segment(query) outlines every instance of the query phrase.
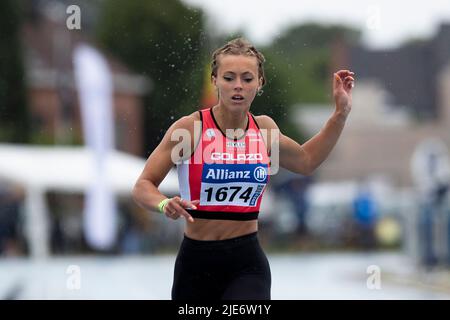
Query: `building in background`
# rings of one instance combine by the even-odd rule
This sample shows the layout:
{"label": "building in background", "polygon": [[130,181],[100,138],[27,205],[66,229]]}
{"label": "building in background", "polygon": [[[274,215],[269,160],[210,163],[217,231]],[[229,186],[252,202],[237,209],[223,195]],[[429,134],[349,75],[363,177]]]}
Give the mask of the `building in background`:
{"label": "building in background", "polygon": [[[450,135],[448,130],[450,123],[450,24],[443,24],[434,38],[427,41],[412,43],[393,50],[373,51],[359,47],[336,46],[332,64],[335,70],[348,68],[356,73],[357,81],[353,93],[353,107],[342,136],[327,161],[322,164],[318,172],[318,181],[337,181],[362,179],[368,175],[382,176],[398,187],[413,187],[410,169],[411,158],[417,145],[422,141],[431,137],[439,138],[450,147]],[[333,106],[303,106],[297,108],[296,120],[312,135],[319,131],[333,111]]]}
{"label": "building in background", "polygon": [[[152,84],[149,78],[133,73],[110,53],[102,49],[89,37],[90,33],[83,23],[81,30],[69,30],[66,24],[68,5],[57,1],[36,1],[26,2],[29,12],[23,22],[21,34],[25,65],[26,84],[29,112],[31,119],[31,145],[18,146],[9,144],[2,145],[3,156],[0,189],[9,190],[16,188],[23,188],[24,197],[20,198],[11,192],[3,192],[0,207],[0,216],[5,216],[0,242],[0,254],[20,255],[28,253],[32,256],[45,256],[49,253],[65,253],[86,250],[85,242],[80,228],[85,187],[72,189],[54,185],[47,188],[41,182],[30,182],[48,169],[46,176],[51,179],[63,176],[56,173],[57,163],[63,159],[61,154],[55,153],[37,166],[38,170],[27,176],[26,181],[21,181],[9,175],[15,173],[26,176],[26,166],[23,161],[31,161],[37,165],[39,161],[38,156],[19,154],[8,159],[7,153],[16,148],[22,148],[26,151],[44,149],[52,153],[62,149],[72,152],[87,152],[74,145],[85,145],[79,97],[75,83],[73,59],[75,48],[81,43],[96,47],[106,58],[113,80],[114,149],[127,153],[113,152],[123,157],[128,157],[136,163],[135,168],[143,168],[144,143],[143,138],[143,96],[150,92]],[[132,202],[131,194],[132,187],[140,171],[136,171],[128,179],[128,185],[119,193],[120,219],[119,231],[121,235],[115,247],[119,248],[130,232],[129,221],[135,213],[140,217],[146,215]],[[76,161],[72,163],[66,161],[60,168],[75,175],[67,178],[67,183],[73,183],[84,176],[90,182],[94,176],[80,158],[74,154],[66,158]],[[114,170],[121,181],[127,179],[123,170],[130,170],[130,164],[118,165]],[[37,204],[29,200],[38,199]],[[42,144],[52,146],[46,149]],[[33,188],[28,188],[29,184],[33,184]],[[14,165],[20,166],[14,169]]]}
{"label": "building in background", "polygon": [[[91,45],[96,46],[90,38],[80,30],[69,30],[66,25],[66,19],[69,15],[65,13],[66,7],[60,3],[51,1],[41,6],[33,6],[33,19],[27,19],[23,27],[23,40],[25,55],[25,66],[27,77],[28,97],[32,119],[32,131],[31,135],[34,143],[57,144],[82,144],[82,130],[78,97],[75,88],[72,59],[75,46],[81,42],[87,42]],[[142,97],[151,91],[151,82],[149,78],[133,73],[109,52],[103,52],[106,56],[113,73],[115,127],[116,149],[136,155],[143,156],[143,106]]]}

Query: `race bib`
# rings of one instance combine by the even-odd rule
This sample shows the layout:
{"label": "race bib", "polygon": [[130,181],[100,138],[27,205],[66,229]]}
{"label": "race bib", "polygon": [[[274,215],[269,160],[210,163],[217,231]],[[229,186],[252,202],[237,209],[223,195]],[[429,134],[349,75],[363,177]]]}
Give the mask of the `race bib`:
{"label": "race bib", "polygon": [[268,175],[268,168],[267,164],[262,164],[204,164],[202,173],[202,177],[200,197],[200,205],[210,206],[211,205],[231,205],[253,207],[257,205],[258,200],[262,193],[267,183]]}

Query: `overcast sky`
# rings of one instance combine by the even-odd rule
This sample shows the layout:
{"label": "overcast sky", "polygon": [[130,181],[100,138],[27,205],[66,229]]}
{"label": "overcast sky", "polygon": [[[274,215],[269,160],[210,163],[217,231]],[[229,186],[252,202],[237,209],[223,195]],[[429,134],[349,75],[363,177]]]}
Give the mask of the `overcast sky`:
{"label": "overcast sky", "polygon": [[405,0],[379,0],[375,1],[349,0],[332,1],[328,0],[309,0],[305,1],[287,0],[181,0],[192,7],[201,7],[207,15],[210,26],[215,32],[231,32],[240,29],[245,31],[247,38],[257,44],[265,44],[290,25],[313,21],[329,24],[339,23],[357,27],[363,31],[363,41],[372,48],[384,48],[395,47],[407,39],[412,38],[433,36],[441,22],[450,23],[450,0],[430,0],[413,3]]}

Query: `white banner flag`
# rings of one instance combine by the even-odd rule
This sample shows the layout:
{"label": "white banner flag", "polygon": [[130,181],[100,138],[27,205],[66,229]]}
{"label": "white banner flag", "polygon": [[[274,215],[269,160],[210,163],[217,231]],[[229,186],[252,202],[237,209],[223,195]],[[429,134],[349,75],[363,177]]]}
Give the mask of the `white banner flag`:
{"label": "white banner flag", "polygon": [[107,178],[106,161],[109,153],[114,147],[113,91],[112,76],[107,63],[103,56],[95,49],[86,45],[81,45],[75,49],[74,56],[75,82],[78,90],[85,143],[92,152],[92,160],[93,174],[90,187],[86,194],[83,225],[86,239],[89,245],[96,249],[105,250],[111,249],[115,241],[117,230],[116,205],[113,192],[111,192]]}

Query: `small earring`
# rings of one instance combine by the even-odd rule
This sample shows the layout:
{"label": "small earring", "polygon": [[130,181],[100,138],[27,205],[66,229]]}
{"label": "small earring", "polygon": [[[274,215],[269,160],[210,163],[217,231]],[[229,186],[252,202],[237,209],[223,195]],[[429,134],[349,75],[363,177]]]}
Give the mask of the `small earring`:
{"label": "small earring", "polygon": [[257,93],[258,96],[261,96],[262,95],[264,91],[261,89],[259,89]]}

